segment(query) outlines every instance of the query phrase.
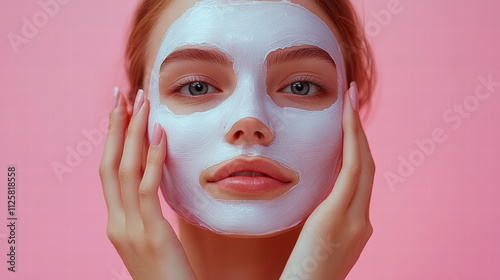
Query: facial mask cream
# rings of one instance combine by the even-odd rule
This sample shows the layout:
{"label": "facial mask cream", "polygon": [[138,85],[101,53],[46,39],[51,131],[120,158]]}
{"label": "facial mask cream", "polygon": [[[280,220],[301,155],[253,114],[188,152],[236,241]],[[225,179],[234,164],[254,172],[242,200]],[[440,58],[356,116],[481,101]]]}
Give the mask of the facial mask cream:
{"label": "facial mask cream", "polygon": [[[183,14],[167,31],[157,55],[152,71],[148,95],[151,106],[148,131],[150,140],[155,122],[160,123],[167,133],[168,151],[161,182],[162,191],[167,201],[179,216],[193,224],[220,234],[251,235],[266,235],[289,229],[304,220],[326,196],[331,188],[342,146],[342,128],[341,124],[343,93],[347,90],[344,64],[338,41],[328,26],[317,16],[301,6],[289,2],[204,0],[197,3]],[[215,48],[231,58],[237,81],[236,88],[226,100],[209,110],[185,115],[176,115],[164,104],[160,103],[159,75],[162,63],[173,51],[186,46],[199,46]],[[332,106],[322,111],[311,111],[288,107],[278,107],[267,94],[266,81],[267,67],[265,63],[267,57],[271,52],[289,47],[305,45],[315,46],[327,52],[335,62],[338,88],[338,98]],[[227,200],[215,199],[203,189],[199,182],[201,172],[214,165],[243,155],[269,158],[295,171],[299,176],[299,182],[286,193],[272,200]],[[270,145],[237,146],[226,142],[223,137],[238,121],[248,117],[256,118],[268,127],[275,137]]]}

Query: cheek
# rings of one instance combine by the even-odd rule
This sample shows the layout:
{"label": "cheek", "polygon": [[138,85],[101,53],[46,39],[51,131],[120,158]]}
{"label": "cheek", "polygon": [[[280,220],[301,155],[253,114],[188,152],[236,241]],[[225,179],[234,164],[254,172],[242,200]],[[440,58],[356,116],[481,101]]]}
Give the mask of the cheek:
{"label": "cheek", "polygon": [[276,126],[275,131],[276,139],[279,145],[289,153],[295,154],[294,158],[299,159],[299,164],[303,165],[308,164],[315,165],[316,167],[331,163],[332,159],[336,158],[340,151],[342,138],[341,117],[341,106],[336,106],[326,111],[313,112],[285,110],[283,115],[283,119],[279,121],[281,125]]}
{"label": "cheek", "polygon": [[[213,154],[223,141],[222,121],[218,115],[207,112],[199,113],[188,115],[179,116],[169,112],[165,112],[167,106],[163,105],[158,105],[159,110],[153,109],[150,114],[150,120],[153,122],[159,122],[167,134],[168,158],[179,160],[183,162],[194,162],[199,161],[202,155]],[[151,135],[154,124],[149,126]]]}

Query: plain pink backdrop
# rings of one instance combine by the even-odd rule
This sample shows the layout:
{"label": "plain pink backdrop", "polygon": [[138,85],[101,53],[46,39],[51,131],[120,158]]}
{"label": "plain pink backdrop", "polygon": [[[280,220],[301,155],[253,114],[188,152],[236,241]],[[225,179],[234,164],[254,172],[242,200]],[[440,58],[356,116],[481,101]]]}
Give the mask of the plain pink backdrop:
{"label": "plain pink backdrop", "polygon": [[[377,167],[372,201],[371,218],[376,231],[348,279],[388,279],[431,280],[500,279],[500,180],[499,115],[500,95],[500,31],[499,2],[494,0],[466,1],[356,0],[363,12],[368,32],[376,54],[380,78],[373,102],[372,112],[365,126]],[[0,139],[0,173],[4,173],[0,192],[0,279],[91,279],[122,280],[131,279],[105,233],[107,215],[98,174],[98,167],[104,143],[102,128],[108,115],[114,85],[127,87],[123,71],[123,50],[127,25],[137,1],[102,1],[63,0],[49,15],[40,4],[54,0],[2,0],[0,7],[0,62],[1,66]],[[6,172],[9,165],[17,166],[17,273],[7,271],[7,193]],[[25,39],[17,46],[9,41],[15,34]],[[480,79],[495,81],[498,85],[483,87]],[[53,167],[66,165],[65,173],[57,175]],[[35,28],[22,30],[27,21],[36,22]],[[458,105],[464,108],[460,114]]]}

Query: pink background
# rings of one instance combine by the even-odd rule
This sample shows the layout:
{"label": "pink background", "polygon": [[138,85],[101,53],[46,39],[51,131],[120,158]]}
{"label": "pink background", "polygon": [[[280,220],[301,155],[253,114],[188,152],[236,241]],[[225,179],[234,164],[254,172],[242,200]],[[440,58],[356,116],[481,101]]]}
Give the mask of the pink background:
{"label": "pink background", "polygon": [[[371,213],[375,231],[364,252],[348,279],[424,279],[429,280],[500,279],[500,226],[499,131],[500,87],[480,88],[481,100],[474,95],[482,76],[500,82],[500,22],[498,1],[375,0],[364,3],[360,1],[376,55],[380,77],[371,115],[365,125],[377,166]],[[125,30],[136,1],[104,1],[60,0],[59,10],[44,18],[44,11],[37,0],[2,0],[0,7],[0,48],[2,100],[0,104],[0,167],[3,178],[0,191],[0,279],[95,279],[118,280],[130,279],[119,257],[105,235],[107,215],[98,174],[98,167],[104,142],[100,124],[107,119],[114,85],[127,87],[123,72],[123,48],[125,44]],[[17,166],[17,273],[7,271],[7,169],[11,165]],[[16,51],[8,39],[9,33],[22,34],[23,16],[33,22],[33,15],[39,26]],[[59,179],[52,166],[56,163],[72,166]],[[68,151],[78,151],[82,154],[80,161],[67,162]],[[387,174],[400,175],[400,181],[392,184],[386,179]],[[455,105],[465,105],[463,116],[453,111]],[[424,140],[439,132],[443,134],[435,140]],[[427,143],[423,151],[416,142]],[[89,142],[87,132],[95,136]]]}

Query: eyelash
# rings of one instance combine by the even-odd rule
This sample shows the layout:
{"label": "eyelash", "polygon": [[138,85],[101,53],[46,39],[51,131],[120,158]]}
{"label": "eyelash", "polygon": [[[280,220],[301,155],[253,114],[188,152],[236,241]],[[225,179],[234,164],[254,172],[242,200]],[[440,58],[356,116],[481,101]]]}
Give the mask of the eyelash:
{"label": "eyelash", "polygon": [[198,96],[189,96],[179,92],[184,87],[192,83],[197,82],[201,82],[206,83],[211,86],[215,89],[220,92],[220,89],[212,85],[213,83],[211,80],[205,77],[201,76],[189,76],[178,81],[172,85],[169,89],[173,94],[171,95],[175,98],[181,99],[192,98],[199,98],[203,96],[204,95]]}
{"label": "eyelash", "polygon": [[[292,78],[288,81],[286,86],[280,89],[280,91],[284,90],[287,87],[297,82],[304,82],[312,84],[318,88],[318,92],[314,94],[301,97],[302,98],[316,98],[320,97],[330,91],[329,86],[320,79],[313,76],[297,76]],[[212,85],[213,82],[209,79],[205,77],[201,76],[189,76],[178,81],[172,85],[169,89],[173,94],[172,97],[181,99],[197,97],[198,96],[188,96],[179,92],[182,88],[191,83],[197,82],[201,82],[206,83],[214,88],[220,92],[220,89]]]}
{"label": "eyelash", "polygon": [[328,92],[330,91],[330,87],[324,82],[320,79],[313,76],[295,76],[288,81],[286,86],[280,89],[280,91],[284,90],[287,87],[297,82],[304,82],[309,83],[317,87],[318,88],[318,92],[314,94],[300,97],[303,98],[316,98],[320,97],[324,95]]}

